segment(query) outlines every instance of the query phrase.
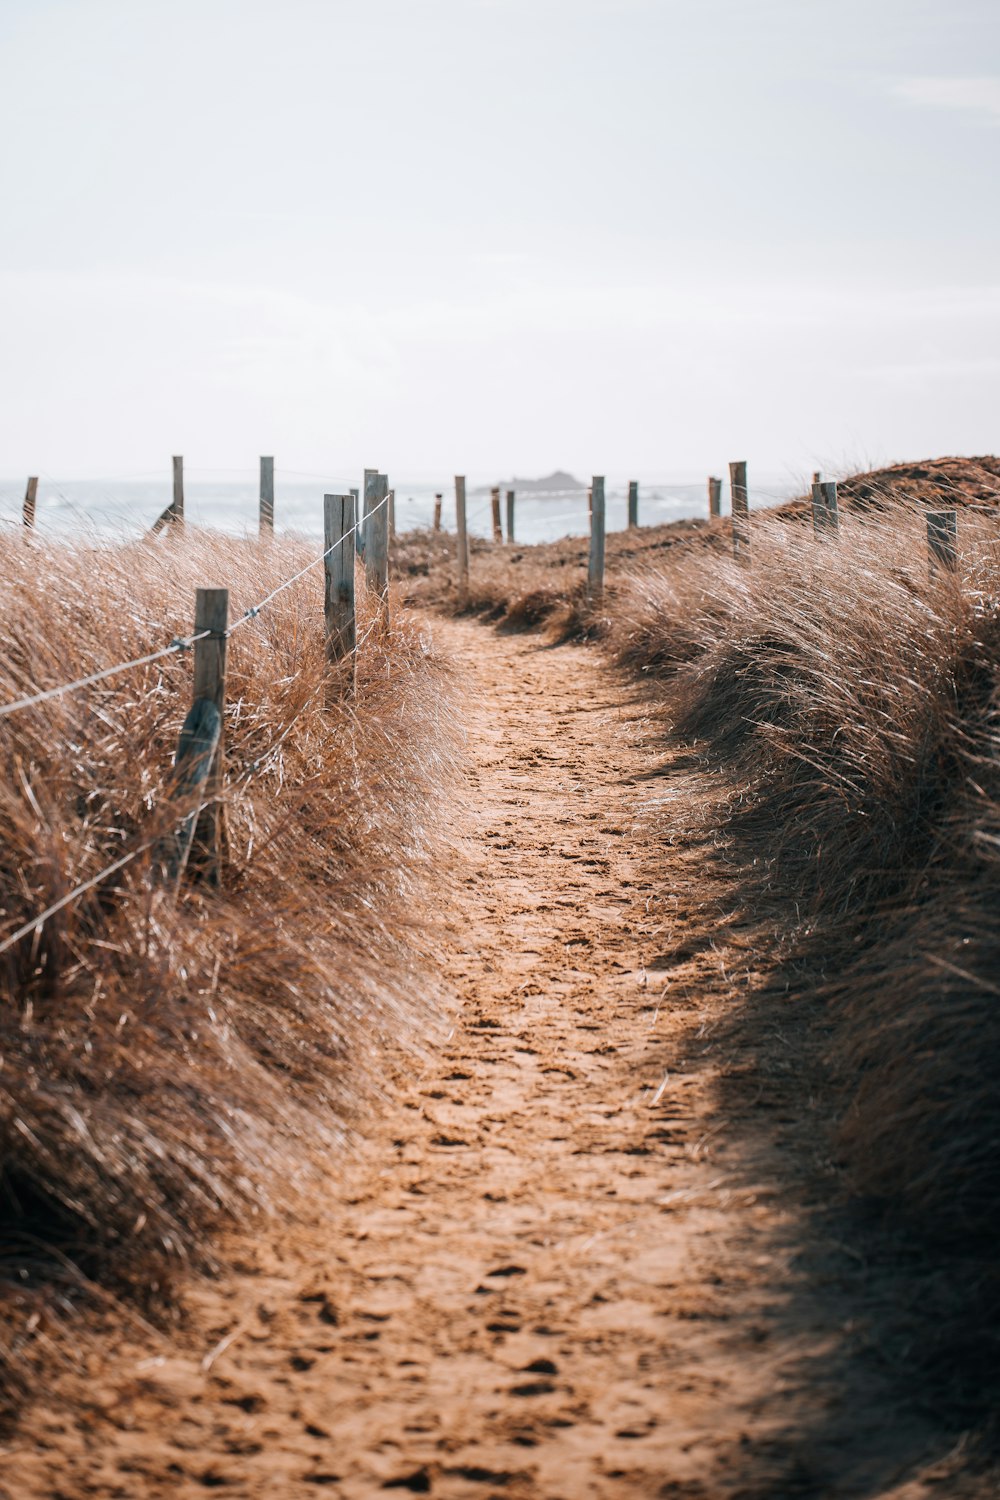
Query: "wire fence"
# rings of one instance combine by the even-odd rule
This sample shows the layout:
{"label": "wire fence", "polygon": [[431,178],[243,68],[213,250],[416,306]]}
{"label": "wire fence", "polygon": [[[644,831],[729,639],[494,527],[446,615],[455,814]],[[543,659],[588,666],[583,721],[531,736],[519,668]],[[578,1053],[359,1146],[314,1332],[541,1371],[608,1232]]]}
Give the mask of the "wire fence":
{"label": "wire fence", "polygon": [[[133,668],[141,667],[189,649],[199,641],[206,638],[208,631],[183,637],[175,637],[164,647],[151,653],[106,667],[94,673],[20,698],[0,705],[0,718],[8,715],[102,682]],[[292,585],[320,565],[361,528],[370,516],[374,515],[387,505],[387,499],[373,506],[367,516],[360,517],[348,531],[329,547],[294,574],[284,580],[254,605],[250,606],[227,630],[230,636],[240,627],[260,614],[261,610]]]}
{"label": "wire fence", "polygon": [[[53,536],[88,536],[95,544],[119,541],[124,536],[138,538],[170,502],[170,479],[162,474],[138,471],[82,480],[67,479],[44,473],[38,496],[38,524]],[[187,465],[184,470],[190,519],[239,536],[251,529],[255,518],[249,504],[262,475],[250,466]],[[517,490],[522,540],[552,541],[564,532],[583,533],[587,530],[586,486],[581,483]],[[271,471],[281,490],[280,507],[283,527],[308,532],[312,529],[309,497],[313,483],[338,492],[350,487],[343,471],[306,471],[275,465]],[[670,477],[642,480],[644,509],[647,519],[677,520],[703,512],[704,484]],[[422,479],[397,488],[400,530],[431,526],[435,498],[451,485]],[[471,491],[467,523],[473,535],[489,537],[491,530],[488,491],[480,486]],[[783,486],[773,482],[756,486],[750,505],[783,500],[803,491],[803,484],[790,481]],[[17,526],[22,499],[11,484],[0,483],[0,526]],[[627,481],[616,480],[605,487],[610,516],[626,503]]]}
{"label": "wire fence", "polygon": [[[40,689],[0,705],[1,718],[104,682],[132,669],[142,668],[210,641],[229,640],[238,629],[260,615],[275,599],[315,569],[325,564],[339,549],[351,543],[358,533],[373,528],[377,517],[388,508],[391,497],[387,494],[375,501],[315,557],[275,586],[222,631],[203,627],[184,637],[176,637],[162,648],[125,661],[114,663],[84,676],[44,689]],[[24,939],[39,931],[51,918],[105,882],[163,841],[149,838],[74,887],[29,920],[22,923],[0,941],[0,956],[8,952]],[[319,682],[266,750],[257,755],[230,789],[248,784],[273,758],[326,684]],[[377,589],[379,611],[363,636],[352,648],[355,657],[377,626],[383,622],[382,610],[388,610],[388,556],[385,548],[383,586]],[[188,823],[226,795],[221,784],[211,797],[184,817]],[[220,686],[220,697],[224,695],[224,676]],[[353,580],[353,547],[350,572]],[[213,591],[199,591],[199,597]],[[353,613],[353,588],[350,607]]]}
{"label": "wire fence", "polygon": [[[206,626],[182,637],[175,636],[163,647],[132,659],[111,664],[89,674],[48,688],[38,688],[0,705],[0,719],[105,682],[128,671],[138,669],[194,649],[196,656],[195,674],[198,678],[198,646],[226,641],[268,607],[277,598],[317,568],[329,564],[335,553],[359,535],[372,536],[376,518],[392,504],[385,476],[377,476],[383,490],[381,499],[366,493],[364,514],[358,513],[321,552],[274,587],[221,630]],[[81,883],[0,941],[0,956],[43,927],[46,921],[153,848],[156,840],[147,840]],[[388,615],[388,553],[386,545],[374,573],[366,561],[366,574],[377,600],[378,610],[360,640],[354,638],[353,559],[345,574],[350,574],[350,650],[351,662]],[[592,537],[588,586],[592,600],[603,590],[605,507],[604,480],[594,479],[588,519]],[[266,750],[255,756],[233,787],[245,785],[271,761],[323,687],[322,682],[316,686]],[[814,526],[827,533],[838,526],[836,483],[825,483],[820,506],[814,493]],[[954,519],[947,536],[938,529],[932,537],[930,515],[928,535],[934,566],[954,566]],[[465,533],[493,512],[493,498],[465,514]],[[746,555],[750,535],[734,522],[733,543],[737,556]],[[964,488],[941,475],[936,487],[938,494],[966,494]],[[338,645],[342,623],[327,615],[328,644]],[[221,782],[196,812],[200,813],[225,796]],[[532,498],[566,498],[576,490],[535,491]],[[783,501],[789,496],[757,488],[754,497]],[[746,483],[739,489],[734,481],[733,498],[747,507]],[[220,711],[224,695],[224,676],[216,685]],[[562,513],[559,520],[576,519],[576,511]],[[300,473],[301,478],[327,478]]]}

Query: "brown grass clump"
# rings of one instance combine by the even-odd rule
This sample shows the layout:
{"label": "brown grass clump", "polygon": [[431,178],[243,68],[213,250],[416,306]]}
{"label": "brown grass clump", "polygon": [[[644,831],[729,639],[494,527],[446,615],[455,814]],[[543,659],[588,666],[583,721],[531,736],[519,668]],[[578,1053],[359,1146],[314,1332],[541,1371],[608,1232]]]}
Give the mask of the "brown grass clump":
{"label": "brown grass clump", "polygon": [[[606,540],[606,595],[601,607],[591,608],[586,597],[588,538],[570,537],[535,545],[505,544],[472,537],[469,584],[463,592],[458,585],[455,536],[444,531],[421,530],[398,534],[392,541],[391,566],[408,602],[449,614],[476,614],[506,630],[543,629],[551,641],[603,637],[618,611],[618,590],[636,571],[672,566],[683,556],[727,555],[731,550],[731,521],[725,516],[715,520],[688,518],[662,525],[609,533]],[[901,501],[933,508],[959,507],[996,511],[1000,495],[1000,459],[986,457],[933,459],[850,475],[838,482],[840,509],[865,515],[898,506]],[[811,501],[808,495],[753,511],[754,527],[762,520],[811,527]]]}
{"label": "brown grass clump", "polygon": [[[435,1019],[422,961],[430,941],[421,894],[439,848],[439,801],[450,758],[445,674],[418,631],[404,620],[386,637],[378,627],[360,649],[356,698],[326,700],[321,569],[312,570],[230,639],[226,724],[228,854],[222,890],[186,882],[177,901],[152,882],[149,850],[0,955],[0,1193],[4,1209],[0,1283],[0,1358],[9,1384],[30,1343],[46,1337],[57,1302],[90,1282],[145,1299],[161,1297],[172,1267],[212,1264],[218,1227],[291,1211],[321,1157],[340,1147],[364,1100],[376,1091],[385,1044],[421,1045]],[[179,728],[191,700],[190,658],[175,656],[0,719],[0,938],[117,859],[174,825],[165,797]],[[195,586],[222,582],[231,589],[231,620],[315,556],[315,545],[287,540],[261,545],[190,532],[187,538],[101,551],[5,543],[0,608],[0,702],[149,652],[190,632]],[[371,625],[361,598],[360,632]]]}
{"label": "brown grass clump", "polygon": [[[677,736],[696,744],[730,787],[727,820],[720,834],[758,912],[769,911],[776,934],[795,939],[796,957],[826,996],[832,1062],[840,1090],[841,1146],[852,1183],[924,1234],[974,1258],[986,1277],[1000,1193],[1000,1096],[994,1082],[1000,1059],[1000,944],[995,917],[1000,899],[1000,542],[995,519],[963,513],[959,572],[929,577],[924,518],[904,503],[844,519],[839,542],[817,542],[803,528],[757,520],[750,564],[690,558],[637,578],[611,636],[617,661],[646,675]],[[990,1316],[1000,1312],[995,1281]]]}
{"label": "brown grass clump", "polygon": [[447,533],[428,531],[404,532],[393,539],[391,565],[407,602],[453,615],[474,614],[496,623],[501,630],[519,631],[542,627],[552,641],[592,638],[603,633],[605,617],[613,610],[618,579],[638,566],[660,560],[665,552],[681,544],[713,550],[728,546],[727,522],[685,520],[664,525],[608,534],[606,552],[606,598],[601,608],[593,609],[586,598],[588,539],[569,536],[554,542],[526,546],[470,539],[470,568],[468,588],[460,589],[455,560],[456,539]]}

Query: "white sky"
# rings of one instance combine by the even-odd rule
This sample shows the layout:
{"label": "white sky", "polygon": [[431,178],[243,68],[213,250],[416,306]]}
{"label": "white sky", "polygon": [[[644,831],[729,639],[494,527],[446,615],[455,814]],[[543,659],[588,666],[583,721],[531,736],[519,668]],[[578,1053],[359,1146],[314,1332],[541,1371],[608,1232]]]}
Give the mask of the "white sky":
{"label": "white sky", "polygon": [[0,0],[0,474],[112,475],[165,467],[177,451],[193,466],[253,467],[263,451],[289,469],[333,471],[374,465],[404,475],[538,473],[563,464],[584,474],[702,475],[739,456],[761,471],[792,471],[1000,447],[1000,3],[986,0]]}

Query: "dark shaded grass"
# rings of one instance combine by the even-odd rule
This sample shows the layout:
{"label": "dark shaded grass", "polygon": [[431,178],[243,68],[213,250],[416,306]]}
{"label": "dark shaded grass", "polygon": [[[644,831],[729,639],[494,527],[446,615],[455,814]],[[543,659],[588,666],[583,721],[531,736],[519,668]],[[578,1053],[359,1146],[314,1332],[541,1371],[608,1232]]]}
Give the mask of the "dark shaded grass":
{"label": "dark shaded grass", "polygon": [[679,556],[667,567],[635,578],[610,629],[609,644],[618,663],[643,676],[672,736],[694,746],[725,792],[715,854],[737,879],[737,901],[771,937],[772,991],[753,1002],[794,1024],[794,994],[818,998],[801,1006],[812,1035],[796,1054],[826,1092],[834,1119],[835,1153],[846,1182],[883,1224],[924,1246],[940,1274],[923,1343],[953,1381],[991,1389],[1000,1341],[1000,1280],[994,1242],[1000,1179],[1000,933],[1000,537],[994,517],[962,514],[960,572],[929,577],[923,514],[886,498],[871,519],[845,516],[840,543],[815,542],[807,528],[756,519],[751,564]]}
{"label": "dark shaded grass", "polygon": [[[0,1371],[12,1395],[29,1345],[48,1340],[55,1314],[83,1291],[104,1300],[108,1291],[162,1311],[176,1269],[214,1265],[220,1228],[293,1213],[377,1094],[386,1046],[420,1046],[436,1022],[433,989],[426,978],[434,934],[422,896],[432,872],[440,890],[441,796],[451,757],[445,673],[414,626],[377,627],[361,649],[356,698],[330,697],[323,645],[321,568],[279,596],[231,638],[227,714],[227,867],[221,892],[192,882],[176,902],[152,883],[149,851],[0,956]],[[178,656],[0,720],[0,937],[174,821],[165,797],[177,734],[190,702],[190,659]],[[316,555],[314,546],[288,541],[261,547],[198,534],[99,554],[10,543],[4,549],[5,592],[0,605],[0,701],[149,651],[190,630],[195,585],[222,581],[231,587],[231,619]]]}

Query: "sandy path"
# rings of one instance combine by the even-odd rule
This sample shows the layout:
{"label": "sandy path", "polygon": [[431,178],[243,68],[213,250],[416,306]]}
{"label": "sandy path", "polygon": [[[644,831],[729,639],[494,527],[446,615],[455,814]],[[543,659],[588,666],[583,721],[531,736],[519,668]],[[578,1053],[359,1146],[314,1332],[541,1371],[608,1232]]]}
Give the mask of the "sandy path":
{"label": "sandy path", "polygon": [[[435,626],[467,665],[472,862],[446,971],[461,1005],[446,1049],[421,1076],[398,1080],[397,1099],[310,1234],[260,1254],[243,1276],[198,1292],[185,1353],[127,1349],[112,1372],[94,1368],[86,1420],[69,1428],[56,1409],[36,1408],[4,1470],[13,1496],[192,1496],[212,1487],[243,1498],[334,1494],[356,1500],[394,1489],[449,1497],[732,1496],[925,1493],[893,1482],[902,1471],[883,1441],[885,1399],[863,1374],[842,1420],[802,1444],[841,1397],[828,1357],[843,1310],[844,1265],[832,1268],[821,1300],[801,1288],[798,1212],[778,1195],[766,1156],[781,1146],[779,1121],[762,1145],[722,1134],[712,1108],[715,1060],[699,1039],[725,982],[726,954],[684,951],[685,913],[654,893],[634,818],[644,799],[681,795],[682,775],[675,784],[643,780],[664,757],[595,653],[461,624]],[[668,944],[658,974],[643,967]]]}

